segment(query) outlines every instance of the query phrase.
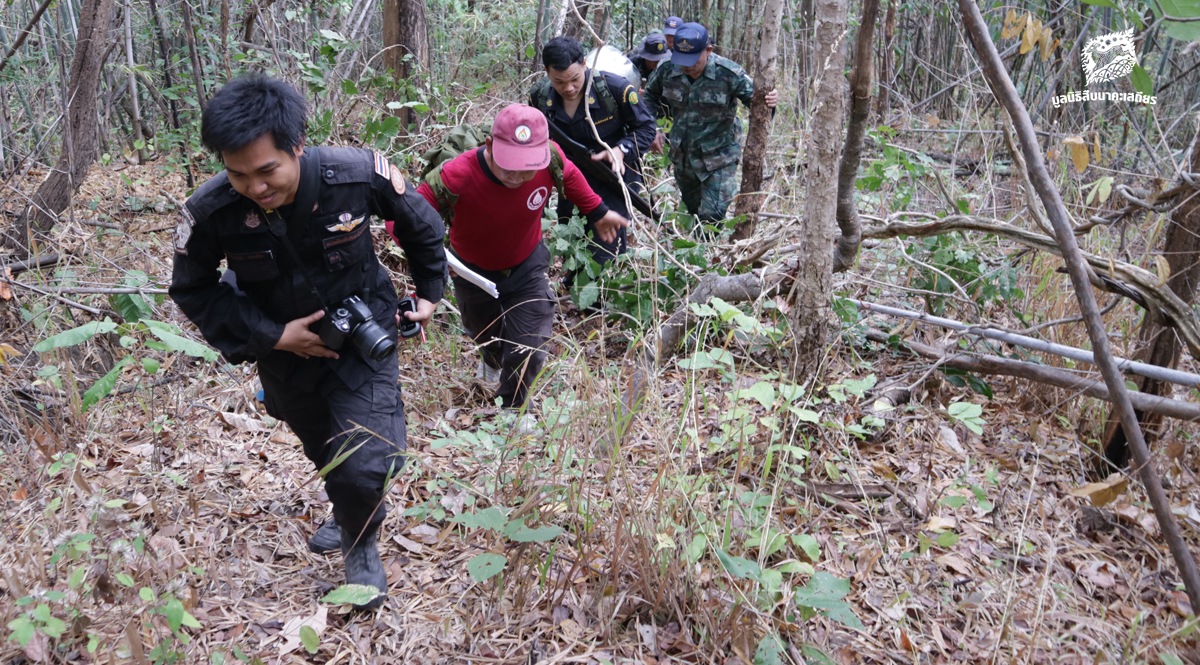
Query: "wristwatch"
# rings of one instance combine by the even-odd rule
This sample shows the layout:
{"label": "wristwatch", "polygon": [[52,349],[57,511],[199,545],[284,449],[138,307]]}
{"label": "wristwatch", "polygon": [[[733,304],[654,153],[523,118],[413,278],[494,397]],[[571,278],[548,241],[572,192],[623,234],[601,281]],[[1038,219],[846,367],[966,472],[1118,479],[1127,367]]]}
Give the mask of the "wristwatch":
{"label": "wristwatch", "polygon": [[628,154],[630,153],[630,149],[627,145],[622,143],[622,144],[617,145],[624,154]]}

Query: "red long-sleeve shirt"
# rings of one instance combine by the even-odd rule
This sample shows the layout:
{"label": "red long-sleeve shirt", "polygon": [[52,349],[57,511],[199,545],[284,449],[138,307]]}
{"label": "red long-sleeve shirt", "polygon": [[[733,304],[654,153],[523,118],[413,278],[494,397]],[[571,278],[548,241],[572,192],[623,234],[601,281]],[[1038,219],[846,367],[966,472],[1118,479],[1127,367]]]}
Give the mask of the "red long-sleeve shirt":
{"label": "red long-sleeve shirt", "polygon": [[[458,197],[453,207],[453,220],[449,234],[452,247],[462,260],[487,270],[502,270],[515,267],[528,258],[542,238],[541,219],[543,210],[554,188],[553,179],[548,168],[540,170],[533,179],[516,189],[505,187],[488,168],[482,148],[461,154],[443,165],[441,175],[444,187]],[[591,221],[596,221],[608,213],[608,208],[591,188],[578,168],[563,156],[558,146],[554,145],[563,161],[565,195]],[[446,202],[438,201],[428,184],[424,183],[417,190],[438,211],[446,208]]]}

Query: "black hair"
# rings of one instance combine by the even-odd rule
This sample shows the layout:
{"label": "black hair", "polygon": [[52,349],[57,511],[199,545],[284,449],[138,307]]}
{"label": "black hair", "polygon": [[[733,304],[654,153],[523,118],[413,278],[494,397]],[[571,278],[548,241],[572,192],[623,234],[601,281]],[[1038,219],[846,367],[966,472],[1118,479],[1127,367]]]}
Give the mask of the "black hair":
{"label": "black hair", "polygon": [[280,150],[291,151],[302,144],[306,131],[306,100],[294,87],[284,81],[253,73],[230,81],[210,99],[202,114],[201,139],[204,145],[219,156],[225,151],[236,151],[268,132],[273,136],[275,146]]}
{"label": "black hair", "polygon": [[543,47],[542,58],[545,67],[563,71],[575,64],[583,64],[585,60],[585,54],[580,42],[569,36],[559,36],[552,39]]}

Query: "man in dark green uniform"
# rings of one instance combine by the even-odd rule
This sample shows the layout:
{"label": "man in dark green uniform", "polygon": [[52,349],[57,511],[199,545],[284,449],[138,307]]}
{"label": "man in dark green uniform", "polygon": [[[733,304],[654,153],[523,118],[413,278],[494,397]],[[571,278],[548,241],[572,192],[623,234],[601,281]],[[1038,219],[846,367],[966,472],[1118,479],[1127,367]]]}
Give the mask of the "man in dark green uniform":
{"label": "man in dark green uniform", "polygon": [[[324,477],[335,519],[321,528],[308,545],[315,552],[342,550],[348,583],[375,587],[378,594],[359,607],[376,608],[386,599],[387,579],[377,546],[377,531],[385,515],[385,482],[402,468],[406,433],[396,351],[398,298],[391,280],[375,255],[369,221],[372,215],[395,221],[394,230],[406,253],[418,297],[416,312],[404,313],[409,320],[427,320],[443,294],[446,269],[442,220],[384,156],[363,149],[304,147],[305,100],[284,81],[253,75],[229,82],[209,102],[202,116],[201,137],[205,146],[220,155],[227,169],[202,185],[184,204],[175,232],[175,256],[170,297],[230,363],[256,360],[268,413],[290,425],[318,471],[344,456]],[[341,340],[329,323],[345,316],[350,322]],[[217,270],[222,259],[230,268],[223,277]]]}
{"label": "man in dark green uniform", "polygon": [[[741,123],[737,116],[737,100],[749,105],[754,91],[753,80],[739,65],[713,52],[705,27],[697,23],[684,23],[675,34],[671,60],[660,64],[647,84],[645,94],[647,105],[662,117],[672,117],[673,123],[669,136],[670,155],[683,202],[689,211],[705,223],[716,224],[722,222],[737,190],[737,167],[741,152]],[[773,110],[779,95],[773,90],[766,94],[766,104]]]}

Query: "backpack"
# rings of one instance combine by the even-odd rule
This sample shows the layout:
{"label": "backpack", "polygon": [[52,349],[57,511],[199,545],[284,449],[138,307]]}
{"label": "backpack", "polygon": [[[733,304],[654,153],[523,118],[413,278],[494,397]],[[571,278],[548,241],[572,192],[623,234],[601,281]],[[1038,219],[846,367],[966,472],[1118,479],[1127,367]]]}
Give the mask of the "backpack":
{"label": "backpack", "polygon": [[[466,152],[476,149],[485,144],[485,138],[491,135],[491,121],[479,127],[465,122],[451,129],[441,143],[425,152],[421,158],[427,163],[422,172],[422,178],[431,190],[439,204],[439,213],[448,228],[452,224],[453,208],[459,196],[451,192],[444,184],[441,177],[442,168],[445,163]],[[555,188],[560,200],[565,196],[563,162],[560,150],[556,148],[552,150],[549,168]]]}

